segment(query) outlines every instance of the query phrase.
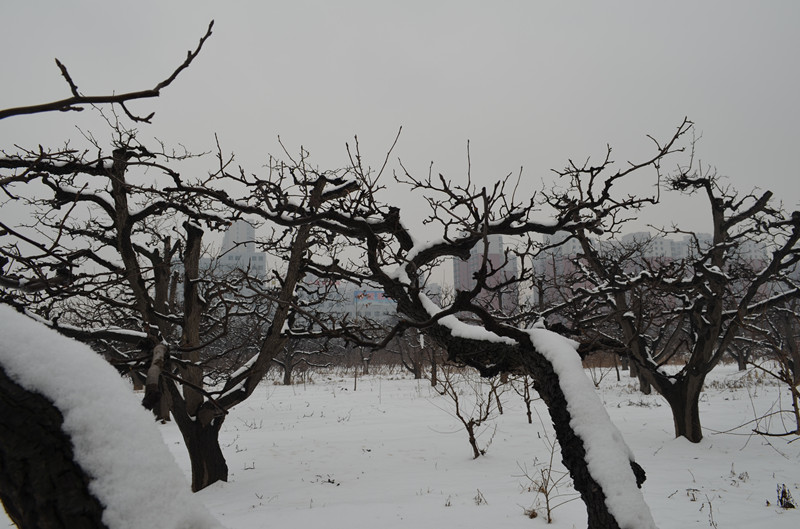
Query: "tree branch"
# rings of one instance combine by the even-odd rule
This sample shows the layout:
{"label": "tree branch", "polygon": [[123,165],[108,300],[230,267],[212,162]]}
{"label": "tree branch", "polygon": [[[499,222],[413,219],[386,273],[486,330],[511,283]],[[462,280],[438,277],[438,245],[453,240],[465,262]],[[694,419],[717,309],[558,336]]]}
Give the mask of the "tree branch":
{"label": "tree branch", "polygon": [[66,67],[56,58],[57,64],[68,84],[73,95],[69,98],[42,104],[4,109],[0,110],[0,120],[13,116],[35,114],[56,111],[80,111],[84,109],[77,105],[98,104],[120,104],[128,116],[134,121],[150,123],[155,113],[142,117],[137,117],[130,113],[124,105],[125,102],[139,99],[154,98],[159,96],[162,89],[170,85],[184,69],[190,65],[199,53],[204,43],[212,35],[213,19],[209,24],[207,31],[200,40],[196,48],[188,51],[186,60],[165,79],[151,89],[114,95],[107,95],[85,96],[80,94],[76,85],[69,74]]}

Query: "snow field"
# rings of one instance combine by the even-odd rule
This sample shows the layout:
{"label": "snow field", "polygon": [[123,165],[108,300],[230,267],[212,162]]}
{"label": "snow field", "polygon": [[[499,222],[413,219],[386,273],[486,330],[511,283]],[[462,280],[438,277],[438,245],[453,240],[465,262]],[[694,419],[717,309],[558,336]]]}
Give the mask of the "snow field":
{"label": "snow field", "polygon": [[[485,456],[473,461],[464,428],[447,411],[449,403],[429,388],[428,381],[416,381],[402,375],[359,377],[357,391],[353,391],[353,378],[316,373],[311,383],[285,387],[266,382],[248,402],[234,409],[222,428],[221,439],[231,472],[229,483],[219,483],[196,495],[227,527],[248,529],[275,524],[301,528],[323,523],[327,529],[360,527],[377,524],[383,529],[414,527],[520,528],[545,527],[542,497],[537,508],[542,515],[532,521],[523,512],[537,503],[520,466],[536,470],[535,460],[547,462],[549,454],[541,421],[528,425],[521,398],[509,390],[503,396],[505,412],[483,430],[479,445],[492,441]],[[642,491],[659,528],[710,527],[712,521],[720,528],[749,527],[757,523],[772,528],[794,528],[800,525],[800,513],[775,507],[775,485],[784,483],[800,498],[800,445],[745,435],[715,434],[710,430],[727,430],[752,419],[754,411],[767,411],[778,396],[778,388],[760,383],[731,390],[740,375],[727,366],[711,374],[721,387],[710,387],[702,403],[702,418],[709,429],[699,446],[673,438],[670,410],[659,396],[638,394],[624,374],[621,384],[610,373],[598,391],[611,417],[649,475]],[[585,527],[585,509],[579,499],[553,510],[554,528]],[[177,429],[169,423],[160,429],[180,466],[188,473],[189,463]],[[571,486],[560,485],[558,503],[575,495]],[[535,402],[538,413],[548,421],[543,403]]]}
{"label": "snow field", "polygon": [[[323,526],[330,529],[380,524],[381,529],[416,527],[520,528],[544,525],[543,501],[521,469],[533,476],[550,457],[546,433],[552,439],[545,406],[535,403],[540,420],[528,425],[522,400],[511,390],[503,394],[505,413],[484,427],[478,444],[489,449],[486,456],[473,461],[464,428],[448,411],[452,404],[421,381],[394,372],[359,378],[357,391],[351,374],[314,372],[310,383],[284,387],[266,380],[253,397],[230,412],[220,437],[230,469],[230,480],[191,496],[187,482],[190,462],[175,424],[157,425],[137,403],[140,399],[110,366],[84,346],[60,336],[5,307],[0,307],[3,340],[0,359],[7,373],[24,386],[34,388],[60,404],[81,465],[98,478],[91,487],[100,500],[110,506],[106,514],[112,527],[216,527],[206,508],[226,527],[246,529],[278,524],[290,527]],[[800,444],[750,435],[750,421],[780,407],[781,389],[751,374],[743,375],[724,365],[711,374],[700,407],[706,434],[703,442],[695,445],[673,438],[670,410],[659,396],[639,394],[627,377],[618,383],[610,372],[597,390],[606,410],[649,477],[642,493],[660,528],[765,526],[778,529],[800,527],[800,512],[776,507],[776,487],[785,484],[796,499],[800,497]],[[552,527],[585,527],[585,509],[578,499],[556,508]],[[576,495],[564,481],[555,490],[555,504]],[[524,514],[533,508],[541,515],[532,520]],[[775,420],[768,426],[774,431],[786,428]],[[469,400],[470,388],[464,388],[463,398]]]}

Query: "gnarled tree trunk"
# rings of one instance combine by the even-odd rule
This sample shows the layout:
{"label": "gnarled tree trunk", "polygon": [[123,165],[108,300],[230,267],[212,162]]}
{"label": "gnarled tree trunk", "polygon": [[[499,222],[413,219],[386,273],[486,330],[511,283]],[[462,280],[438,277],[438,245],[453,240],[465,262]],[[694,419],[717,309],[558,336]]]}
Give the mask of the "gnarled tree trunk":
{"label": "gnarled tree trunk", "polygon": [[673,417],[676,437],[684,437],[691,442],[699,443],[703,437],[699,411],[699,401],[703,388],[705,376],[689,375],[677,381],[671,386],[667,386],[661,391],[670,406]]}
{"label": "gnarled tree trunk", "polygon": [[224,417],[217,417],[208,424],[204,424],[199,421],[186,428],[181,428],[190,458],[192,473],[192,490],[196,492],[218,481],[227,481],[228,475],[228,468],[218,440],[219,433]]}
{"label": "gnarled tree trunk", "polygon": [[185,401],[180,398],[180,391],[174,381],[165,381],[173,398],[173,404],[172,413],[182,435],[190,458],[192,479],[192,491],[196,492],[218,481],[228,481],[228,467],[223,453],[219,443],[219,434],[226,415],[209,401],[204,402],[197,411],[195,415],[189,415]]}

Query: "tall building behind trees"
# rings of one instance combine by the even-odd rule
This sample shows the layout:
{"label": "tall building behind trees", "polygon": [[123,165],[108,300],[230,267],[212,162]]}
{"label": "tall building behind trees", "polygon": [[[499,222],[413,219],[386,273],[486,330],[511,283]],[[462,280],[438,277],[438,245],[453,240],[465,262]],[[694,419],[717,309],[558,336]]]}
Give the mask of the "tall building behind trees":
{"label": "tall building behind trees", "polygon": [[237,270],[248,273],[251,277],[266,278],[266,254],[256,250],[256,241],[255,228],[250,223],[244,220],[236,220],[225,232],[220,253],[216,258],[202,258],[201,263],[201,268],[207,270],[213,270],[217,273],[229,273]]}

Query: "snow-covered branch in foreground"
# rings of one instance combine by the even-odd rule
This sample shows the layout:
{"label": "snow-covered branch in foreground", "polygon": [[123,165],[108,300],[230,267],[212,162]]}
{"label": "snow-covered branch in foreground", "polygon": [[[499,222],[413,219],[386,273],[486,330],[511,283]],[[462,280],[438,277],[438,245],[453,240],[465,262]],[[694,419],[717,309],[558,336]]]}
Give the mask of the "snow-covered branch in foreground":
{"label": "snow-covered branch in foreground", "polygon": [[[639,488],[632,466],[635,461],[633,454],[609,416],[597,394],[594,386],[587,376],[577,351],[577,343],[556,333],[543,328],[534,328],[526,330],[533,348],[551,365],[566,403],[570,428],[581,441],[586,454],[585,461],[592,478],[602,488],[606,506],[620,528],[625,529],[656,529],[656,524]],[[457,319],[453,314],[439,318],[439,324],[448,329],[452,337],[515,346],[519,343],[508,336],[500,336],[480,326],[470,325]],[[433,317],[441,313],[441,308],[426,296],[420,293],[419,299],[426,312]]]}
{"label": "snow-covered branch in foreground", "polygon": [[542,327],[528,330],[534,346],[552,365],[567,401],[567,408],[571,416],[570,425],[583,442],[586,452],[586,462],[592,476],[602,488],[606,496],[606,506],[622,528],[640,529],[655,528],[655,523],[641,492],[637,487],[630,463],[635,461],[633,454],[609,416],[585,372],[579,356],[572,341]]}
{"label": "snow-covered branch in foreground", "polygon": [[18,384],[51,400],[60,411],[64,419],[63,428],[72,441],[76,461],[91,478],[90,491],[104,505],[103,522],[111,529],[151,529],[155,527],[181,529],[208,529],[222,527],[192,495],[187,481],[162,439],[151,416],[142,407],[130,388],[107,362],[85,345],[64,337],[5,306],[0,306],[0,367]]}

